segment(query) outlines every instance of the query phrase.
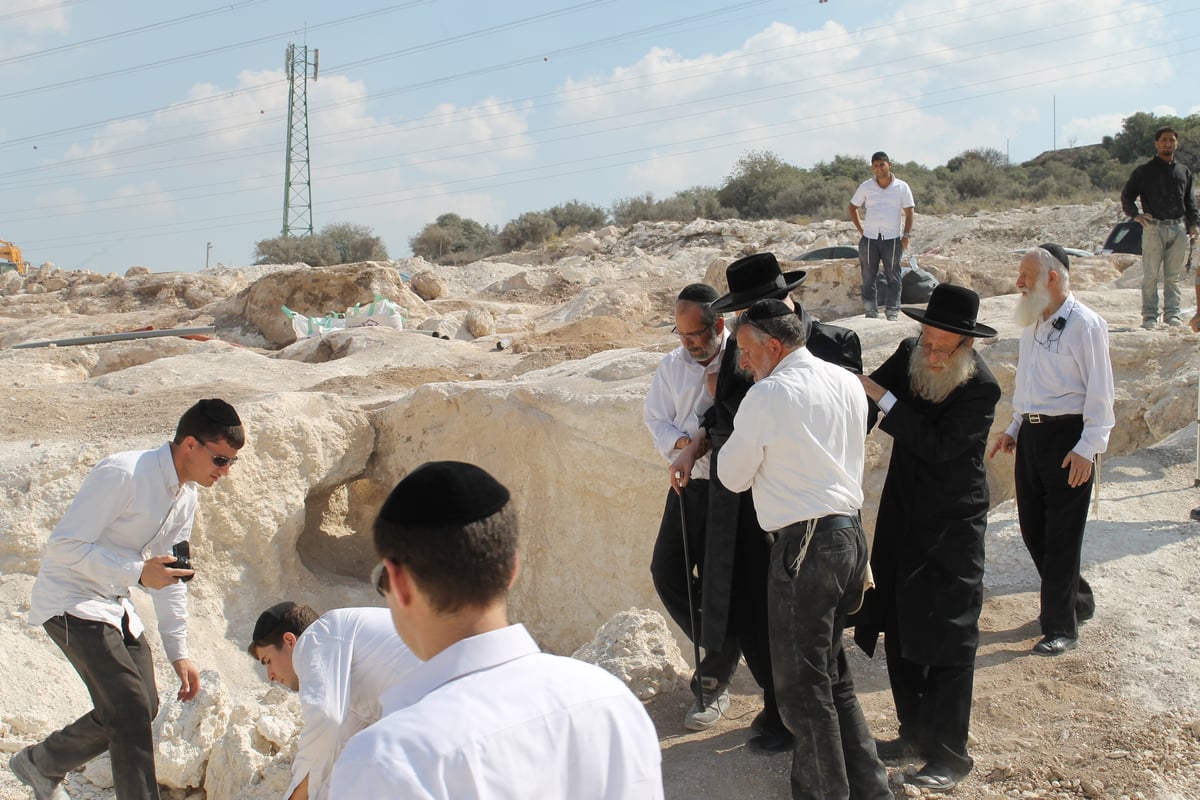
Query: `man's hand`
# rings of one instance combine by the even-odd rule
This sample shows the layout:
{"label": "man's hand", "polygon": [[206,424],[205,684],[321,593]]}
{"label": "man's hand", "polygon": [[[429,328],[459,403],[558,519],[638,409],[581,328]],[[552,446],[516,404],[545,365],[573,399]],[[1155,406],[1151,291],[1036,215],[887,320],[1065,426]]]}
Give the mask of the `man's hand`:
{"label": "man's hand", "polygon": [[184,702],[192,700],[198,694],[200,687],[200,676],[198,671],[189,659],[184,658],[173,662],[173,667],[180,680],[181,686],[177,694],[177,699]]}
{"label": "man's hand", "polygon": [[686,486],[690,479],[691,472],[696,460],[708,452],[710,444],[705,432],[702,428],[698,435],[688,443],[673,462],[668,466],[669,479],[672,487],[678,494]]}
{"label": "man's hand", "polygon": [[988,458],[994,458],[997,452],[1003,452],[1009,454],[1014,453],[1016,448],[1016,442],[1014,438],[1007,433],[1003,433],[997,438],[989,452]]}
{"label": "man's hand", "polygon": [[177,582],[179,578],[195,574],[193,569],[176,569],[168,566],[178,560],[172,555],[165,555],[152,557],[144,562],[139,582],[142,586],[153,589],[160,589]]}
{"label": "man's hand", "polygon": [[1068,483],[1072,488],[1076,488],[1087,482],[1091,475],[1092,469],[1092,461],[1083,457],[1072,450],[1067,455],[1060,467],[1069,470]]}
{"label": "man's hand", "polygon": [[856,375],[862,384],[867,396],[873,401],[877,403],[881,400],[886,393],[886,389],[869,377],[865,375]]}
{"label": "man's hand", "polygon": [[1133,219],[1144,227],[1150,223],[1148,222],[1154,218],[1148,214],[1142,213],[1137,215]]}

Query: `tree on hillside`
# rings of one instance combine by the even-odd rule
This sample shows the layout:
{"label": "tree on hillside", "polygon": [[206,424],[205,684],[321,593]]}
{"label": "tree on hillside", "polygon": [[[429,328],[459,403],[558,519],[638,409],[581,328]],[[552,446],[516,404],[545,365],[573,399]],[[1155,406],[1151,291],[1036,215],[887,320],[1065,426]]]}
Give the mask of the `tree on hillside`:
{"label": "tree on hillside", "polygon": [[415,255],[437,263],[468,263],[496,252],[498,233],[495,226],[488,226],[454,213],[444,213],[436,218],[435,222],[427,224],[418,234],[409,240],[409,245]]}
{"label": "tree on hillside", "polygon": [[499,235],[500,244],[508,251],[518,250],[528,245],[539,245],[558,232],[558,227],[554,220],[545,212],[526,212],[505,225]]}
{"label": "tree on hillside", "polygon": [[389,256],[386,247],[380,237],[374,235],[371,227],[347,223],[333,223],[321,229],[320,236],[325,238],[336,253],[337,263],[352,263],[371,260],[387,260]]}
{"label": "tree on hillside", "polygon": [[718,200],[722,206],[736,209],[741,217],[749,219],[760,219],[768,216],[770,202],[787,183],[801,174],[799,168],[785,162],[770,151],[751,150],[742,155],[735,164],[733,171],[726,179],[725,183],[718,191]]}
{"label": "tree on hillside", "polygon": [[602,208],[573,200],[568,203],[555,206],[545,212],[554,222],[559,232],[571,228],[581,231],[588,231],[597,229],[607,224],[608,220],[608,212]]}

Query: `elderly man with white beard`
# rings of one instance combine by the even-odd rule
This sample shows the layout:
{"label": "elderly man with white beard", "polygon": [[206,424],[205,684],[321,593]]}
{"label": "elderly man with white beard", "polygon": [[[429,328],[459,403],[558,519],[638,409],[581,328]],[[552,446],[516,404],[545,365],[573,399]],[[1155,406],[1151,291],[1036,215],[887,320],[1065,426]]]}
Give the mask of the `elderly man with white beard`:
{"label": "elderly man with white beard", "polygon": [[996,336],[996,330],[976,321],[980,297],[970,289],[943,283],[935,288],[926,309],[902,308],[904,313],[922,324],[920,337],[905,339],[879,369],[860,379],[874,411],[884,413],[880,428],[895,440],[879,505],[871,563],[876,583],[856,621],[855,640],[873,656],[879,632],[884,633],[886,660],[899,727],[898,739],[876,742],[882,760],[923,759],[926,763],[911,780],[920,788],[947,792],[969,773],[974,763],[967,751],[975,656],[979,640],[978,621],[983,601],[984,545],[989,499],[984,456],[1001,388],[974,347],[975,338]]}
{"label": "elderly man with white beard", "polygon": [[1091,588],[1080,574],[1081,550],[1094,474],[1093,459],[1105,451],[1114,421],[1114,389],[1106,322],[1070,293],[1068,256],[1058,244],[1045,244],[1029,250],[1020,262],[1017,285],[1022,295],[1017,308],[1017,320],[1023,327],[1013,401],[1013,421],[990,449],[990,458],[1000,451],[1016,454],[1015,483],[1021,534],[1041,578],[1040,621],[1043,638],[1032,648],[1035,654],[1053,657],[1078,646],[1078,625],[1094,616],[1095,602]]}

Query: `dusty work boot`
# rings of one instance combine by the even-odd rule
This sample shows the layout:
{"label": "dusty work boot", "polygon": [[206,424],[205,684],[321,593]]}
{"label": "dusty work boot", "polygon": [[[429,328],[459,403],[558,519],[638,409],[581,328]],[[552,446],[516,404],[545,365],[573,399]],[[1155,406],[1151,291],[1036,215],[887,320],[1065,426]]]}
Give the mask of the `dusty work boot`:
{"label": "dusty work boot", "polygon": [[727,686],[720,685],[715,678],[705,678],[703,682],[704,686],[703,694],[705,701],[705,708],[701,711],[699,697],[695,700],[685,716],[684,723],[686,729],[694,731],[700,731],[708,729],[718,722],[730,706],[730,699]]}
{"label": "dusty work boot", "polygon": [[44,775],[37,767],[32,760],[29,748],[25,748],[12,756],[9,762],[9,768],[20,781],[32,789],[36,800],[70,800],[69,796],[62,786],[61,781],[54,780]]}

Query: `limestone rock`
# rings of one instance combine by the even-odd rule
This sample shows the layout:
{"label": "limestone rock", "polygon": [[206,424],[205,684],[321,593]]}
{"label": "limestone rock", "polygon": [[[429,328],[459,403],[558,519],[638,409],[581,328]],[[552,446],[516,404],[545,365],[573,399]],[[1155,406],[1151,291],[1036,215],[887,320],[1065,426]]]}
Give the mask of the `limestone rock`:
{"label": "limestone rock", "polygon": [[463,321],[463,328],[475,338],[491,335],[496,332],[496,322],[490,311],[478,308],[472,308],[466,314]]}
{"label": "limestone rock", "polygon": [[437,338],[444,339],[451,339],[456,337],[461,327],[462,327],[458,320],[453,317],[434,316],[427,319],[420,324],[417,329],[427,331],[433,332]]}
{"label": "limestone rock", "polygon": [[294,755],[294,744],[283,752],[259,734],[255,725],[255,718],[260,708],[242,704],[233,710],[225,734],[213,745],[205,774],[204,784],[207,800],[276,800],[284,794],[290,782],[290,763]]}
{"label": "limestone rock", "polygon": [[124,275],[126,278],[149,275],[151,274],[151,270],[143,266],[131,266],[125,271]]}
{"label": "limestone rock", "polygon": [[616,615],[597,630],[591,642],[576,651],[572,657],[600,666],[622,680],[643,702],[659,694],[673,691],[687,684],[692,670],[682,657],[680,650],[662,614],[654,610],[632,608]]}
{"label": "limestone rock", "polygon": [[369,304],[378,294],[408,309],[410,320],[424,319],[429,313],[424,301],[407,285],[393,267],[372,262],[360,264],[275,272],[258,279],[246,289],[221,305],[217,316],[227,322],[244,321],[258,330],[272,346],[278,347],[295,342],[296,336],[290,321],[281,311],[282,305],[307,316],[322,317],[331,312],[341,313],[357,303]]}
{"label": "limestone rock", "polygon": [[412,276],[410,283],[412,288],[422,299],[427,301],[438,299],[447,293],[447,286],[440,276],[432,270],[424,270]]}
{"label": "limestone rock", "polygon": [[153,724],[158,779],[161,784],[175,788],[194,788],[202,785],[206,763],[214,743],[223,736],[229,723],[230,709],[219,673],[211,669],[201,672],[201,690],[194,699],[186,703],[178,701],[171,692],[164,694],[159,713]]}

